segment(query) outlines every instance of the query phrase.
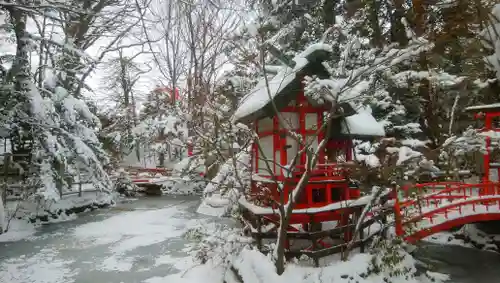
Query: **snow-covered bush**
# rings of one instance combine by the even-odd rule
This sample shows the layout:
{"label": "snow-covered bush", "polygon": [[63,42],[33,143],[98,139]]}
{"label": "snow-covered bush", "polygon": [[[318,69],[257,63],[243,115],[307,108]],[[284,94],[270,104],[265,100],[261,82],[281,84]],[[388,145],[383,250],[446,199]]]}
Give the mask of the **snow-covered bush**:
{"label": "snow-covered bush", "polygon": [[369,253],[372,255],[366,276],[373,274],[384,274],[388,276],[389,283],[391,277],[403,277],[407,280],[412,277],[414,277],[417,271],[412,256],[404,250],[404,244],[402,240],[398,238],[386,239],[380,237],[376,237],[373,242]]}
{"label": "snow-covered bush", "polygon": [[208,183],[203,192],[204,199],[198,210],[199,213],[222,216],[232,214],[237,210],[237,202],[239,198],[245,191],[248,187],[250,183],[250,155],[247,151],[242,151],[234,157],[229,159],[223,164],[215,177]]}
{"label": "snow-covered bush", "polygon": [[134,192],[138,191],[138,187],[133,182],[129,174],[123,170],[122,170],[118,172],[118,175],[114,183],[115,191],[116,191],[121,194],[126,195],[130,195]]}
{"label": "snow-covered bush", "polygon": [[206,264],[209,260],[215,265],[221,264],[227,267],[231,264],[233,259],[238,256],[243,247],[253,242],[253,239],[242,235],[241,229],[235,228],[222,224],[214,224],[209,227],[203,226],[192,228],[183,235],[186,238],[194,243],[189,247],[189,251],[199,263]]}
{"label": "snow-covered bush", "polygon": [[192,174],[194,175],[188,175],[178,178],[174,178],[165,181],[161,183],[162,189],[163,194],[170,195],[201,195],[203,191],[207,184],[207,180],[206,180],[201,176]]}

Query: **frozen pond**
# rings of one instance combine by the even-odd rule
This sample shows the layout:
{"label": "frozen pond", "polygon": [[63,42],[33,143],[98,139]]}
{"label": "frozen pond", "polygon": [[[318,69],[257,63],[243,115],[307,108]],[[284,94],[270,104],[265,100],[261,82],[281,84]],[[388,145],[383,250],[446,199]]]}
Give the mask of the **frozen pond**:
{"label": "frozen pond", "polygon": [[114,208],[94,212],[84,215],[73,221],[53,224],[43,227],[27,240],[8,243],[0,243],[0,282],[19,283],[87,283],[91,282],[102,283],[156,282],[154,278],[160,278],[170,274],[174,274],[186,269],[193,265],[192,259],[183,251],[188,243],[182,236],[188,228],[212,220],[195,213],[199,198],[189,197],[162,197],[137,200],[133,202],[121,204]]}
{"label": "frozen pond", "polygon": [[500,282],[500,254],[492,252],[485,251],[459,246],[431,244],[432,243],[423,243],[415,254],[418,259],[430,265],[439,272],[451,275],[450,283],[496,283]]}

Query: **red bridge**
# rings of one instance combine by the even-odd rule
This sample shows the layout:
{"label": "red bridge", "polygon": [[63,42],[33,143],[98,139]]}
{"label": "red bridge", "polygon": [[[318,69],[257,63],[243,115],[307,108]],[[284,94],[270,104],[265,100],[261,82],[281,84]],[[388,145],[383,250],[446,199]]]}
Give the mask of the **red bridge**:
{"label": "red bridge", "polygon": [[394,204],[395,210],[395,224],[396,234],[403,237],[410,242],[414,242],[436,233],[448,230],[452,228],[466,224],[478,222],[500,220],[500,183],[496,182],[473,184],[468,184],[456,182],[446,182],[442,183],[419,184],[412,187],[407,187],[402,190],[403,196],[401,202],[397,197]]}
{"label": "red bridge", "polygon": [[500,220],[500,185],[499,181],[500,171],[499,163],[492,162],[492,145],[491,136],[498,136],[500,131],[498,117],[500,117],[500,103],[488,105],[472,106],[465,110],[475,112],[475,118],[484,120],[484,126],[480,131],[484,135],[486,151],[483,156],[482,169],[483,173],[482,182],[477,184],[468,184],[457,182],[421,184],[403,188],[399,197],[395,197],[394,209],[396,234],[403,237],[408,241],[413,242],[433,234],[466,224],[477,222]]}

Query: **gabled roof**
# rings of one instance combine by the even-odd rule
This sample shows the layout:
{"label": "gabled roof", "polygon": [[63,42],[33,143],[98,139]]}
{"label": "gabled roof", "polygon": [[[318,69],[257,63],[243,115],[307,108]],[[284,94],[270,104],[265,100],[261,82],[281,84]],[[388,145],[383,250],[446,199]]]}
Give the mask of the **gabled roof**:
{"label": "gabled roof", "polygon": [[292,59],[295,64],[293,67],[288,66],[284,67],[273,77],[267,80],[263,79],[245,96],[241,100],[239,105],[232,118],[234,122],[250,122],[266,116],[268,112],[266,108],[271,108],[271,100],[279,107],[287,105],[295,96],[297,91],[301,89],[301,79],[305,76],[317,75],[319,77],[328,77],[328,73],[324,66],[321,64],[331,52],[331,46],[323,44],[314,44]]}
{"label": "gabled roof", "polygon": [[[274,111],[271,101],[275,104],[279,110],[290,103],[302,89],[302,84],[301,79],[305,76],[310,76],[315,75],[322,79],[329,79],[330,75],[322,63],[331,54],[331,47],[323,44],[315,44],[306,49],[306,50],[292,59],[296,65],[292,67],[284,67],[273,77],[267,80],[268,89],[266,86],[266,80],[262,79],[253,90],[243,97],[236,111],[232,118],[233,122],[237,122],[248,123],[272,115]],[[331,135],[340,138],[370,139],[374,137],[381,137],[385,136],[384,126],[377,122],[368,109],[361,109],[348,102],[341,102],[340,105],[343,109],[345,116],[341,118],[336,119]],[[350,100],[348,96],[344,101]]]}

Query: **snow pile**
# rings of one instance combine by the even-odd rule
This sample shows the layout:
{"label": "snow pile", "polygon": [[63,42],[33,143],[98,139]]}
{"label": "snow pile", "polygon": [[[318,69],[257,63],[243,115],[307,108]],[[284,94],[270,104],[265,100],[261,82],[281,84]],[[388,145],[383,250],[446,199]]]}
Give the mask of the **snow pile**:
{"label": "snow pile", "polygon": [[166,180],[158,183],[162,185],[162,193],[166,195],[200,195],[208,182],[201,176],[195,176],[174,177],[170,178],[166,178]]}
{"label": "snow pile", "polygon": [[341,132],[345,134],[365,136],[371,136],[380,137],[385,136],[385,131],[382,124],[378,123],[372,115],[369,112],[363,111],[358,113],[344,118],[345,123],[342,124],[342,128]]}
{"label": "snow pile", "polygon": [[21,240],[29,238],[35,234],[37,227],[28,221],[27,220],[19,219],[14,218],[6,223],[8,229],[5,233],[0,235],[0,242],[12,242]]}
{"label": "snow pile", "polygon": [[441,244],[462,246],[472,248],[476,248],[484,250],[496,251],[500,251],[500,235],[494,234],[489,234],[479,229],[476,224],[466,224],[457,231],[451,232],[443,232],[432,235],[423,240],[426,241]]}
{"label": "snow pile", "polygon": [[206,167],[205,169],[204,161],[202,158],[193,156],[192,157],[188,157],[183,159],[179,162],[174,165],[173,168],[173,174],[176,175],[197,174],[200,174],[205,173]]}
{"label": "snow pile", "polygon": [[445,275],[437,276],[429,272],[418,276],[416,275],[415,260],[407,253],[401,250],[394,251],[391,255],[398,258],[395,264],[389,268],[390,260],[386,258],[387,262],[381,262],[383,257],[376,254],[358,254],[354,255],[347,261],[336,261],[320,268],[306,267],[291,263],[288,264],[284,273],[280,276],[276,274],[274,265],[269,257],[255,250],[249,249],[244,249],[241,253],[238,259],[233,262],[234,266],[245,283],[271,282],[276,283],[302,283],[325,282],[347,283],[351,282],[368,283],[405,282],[409,283],[426,282],[444,282],[447,278]]}
{"label": "snow pile", "polygon": [[184,237],[193,243],[188,246],[187,250],[195,260],[203,264],[209,262],[214,265],[224,265],[228,268],[233,258],[239,254],[244,247],[253,242],[253,239],[242,235],[242,230],[223,224],[212,223],[212,225],[199,226],[188,230]]}
{"label": "snow pile", "polygon": [[114,204],[116,196],[114,193],[110,193],[106,191],[97,191],[84,187],[81,196],[76,193],[64,196],[59,200],[39,198],[29,198],[26,200],[17,201],[12,203],[12,208],[8,209],[14,211],[16,218],[28,219],[32,221],[39,220],[46,222],[56,222],[65,220],[74,219],[71,214],[85,211]]}
{"label": "snow pile", "polygon": [[198,213],[215,216],[221,216],[226,215],[231,212],[237,203],[241,193],[249,183],[250,179],[250,169],[249,171],[251,157],[249,153],[243,151],[236,155],[234,159],[230,158],[221,167],[218,173],[204,189],[204,198],[198,209]]}

